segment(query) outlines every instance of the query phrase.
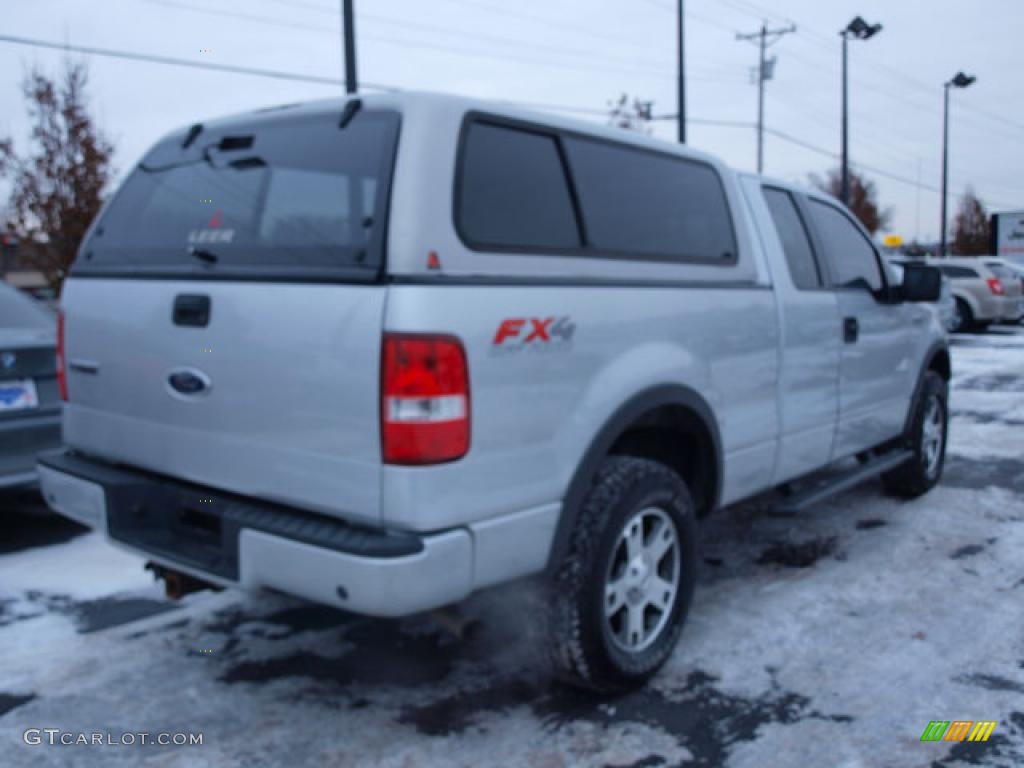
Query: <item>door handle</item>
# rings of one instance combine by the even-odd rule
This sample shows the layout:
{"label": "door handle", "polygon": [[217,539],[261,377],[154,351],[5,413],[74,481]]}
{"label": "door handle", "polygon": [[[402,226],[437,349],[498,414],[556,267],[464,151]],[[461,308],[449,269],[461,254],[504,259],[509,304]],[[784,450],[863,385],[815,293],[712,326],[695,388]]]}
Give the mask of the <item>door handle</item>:
{"label": "door handle", "polygon": [[67,364],[69,369],[88,374],[98,374],[100,366],[98,362],[81,358],[73,358],[68,360]]}
{"label": "door handle", "polygon": [[844,317],[843,327],[844,341],[846,343],[856,343],[859,335],[859,324],[856,317]]}

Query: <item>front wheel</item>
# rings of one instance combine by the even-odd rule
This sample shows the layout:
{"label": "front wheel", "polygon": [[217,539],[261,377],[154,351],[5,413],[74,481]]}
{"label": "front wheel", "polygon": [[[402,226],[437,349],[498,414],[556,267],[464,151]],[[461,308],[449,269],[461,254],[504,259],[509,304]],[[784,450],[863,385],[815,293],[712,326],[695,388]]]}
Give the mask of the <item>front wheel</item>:
{"label": "front wheel", "polygon": [[655,461],[615,455],[604,461],[578,513],[567,554],[551,584],[549,626],[552,655],[559,675],[568,682],[592,690],[609,692],[630,689],[646,681],[670,657],[683,627],[696,580],[696,533],[694,506],[686,486],[678,475]]}
{"label": "front wheel", "polygon": [[944,379],[935,371],[928,371],[925,376],[920,397],[916,407],[910,433],[910,446],[914,454],[906,463],[881,476],[886,489],[896,495],[908,498],[919,496],[931,489],[939,480],[943,471],[948,429],[948,387]]}

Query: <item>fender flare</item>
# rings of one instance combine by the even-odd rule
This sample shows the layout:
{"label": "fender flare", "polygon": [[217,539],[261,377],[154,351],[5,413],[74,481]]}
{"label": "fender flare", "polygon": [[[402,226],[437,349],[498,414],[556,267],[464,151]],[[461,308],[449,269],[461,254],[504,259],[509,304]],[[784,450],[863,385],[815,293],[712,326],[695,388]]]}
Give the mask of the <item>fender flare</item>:
{"label": "fender flare", "polygon": [[949,347],[945,341],[934,341],[923,356],[923,360],[913,392],[902,432],[902,439],[907,440],[910,435],[913,419],[922,391],[926,372],[932,369],[932,365],[939,354],[943,353],[949,358]]}
{"label": "fender flare", "polygon": [[557,526],[548,558],[547,573],[553,573],[561,562],[568,550],[570,539],[580,507],[600,464],[617,440],[630,426],[647,413],[663,406],[682,406],[695,413],[709,434],[713,449],[714,482],[710,494],[710,509],[716,508],[719,502],[722,483],[722,454],[720,433],[713,411],[705,399],[694,390],[683,385],[672,384],[656,386],[636,394],[616,410],[592,439],[577,467],[564,496]]}

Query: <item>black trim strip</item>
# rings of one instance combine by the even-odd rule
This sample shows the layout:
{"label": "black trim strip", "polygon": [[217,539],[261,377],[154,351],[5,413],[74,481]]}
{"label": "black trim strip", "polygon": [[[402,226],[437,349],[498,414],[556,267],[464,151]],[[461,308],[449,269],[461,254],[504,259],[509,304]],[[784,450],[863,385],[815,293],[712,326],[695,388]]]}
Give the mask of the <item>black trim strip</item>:
{"label": "black trim strip", "polygon": [[[424,549],[423,539],[415,533],[377,529],[354,524],[320,514],[211,489],[146,471],[112,464],[65,450],[38,455],[38,465],[100,485],[105,495],[108,533],[112,538],[144,551],[237,581],[239,532],[244,529],[256,530],[330,550],[374,559],[389,559],[417,554]],[[194,507],[220,534],[218,539],[206,545],[176,531],[176,517],[184,507]]]}
{"label": "black trim strip", "polygon": [[381,282],[381,269],[349,269],[334,268],[311,271],[304,273],[272,271],[264,272],[227,272],[201,271],[176,272],[164,270],[149,271],[142,269],[102,269],[91,268],[85,271],[72,271],[68,277],[75,279],[116,279],[221,282],[321,283],[334,284],[376,284]]}
{"label": "black trim strip", "polygon": [[439,274],[388,275],[386,282],[397,285],[466,286],[512,286],[597,287],[662,288],[687,288],[717,290],[744,290],[771,291],[773,286],[746,281],[701,280],[694,279],[688,280],[653,278],[640,279],[636,278],[549,276],[452,275]]}

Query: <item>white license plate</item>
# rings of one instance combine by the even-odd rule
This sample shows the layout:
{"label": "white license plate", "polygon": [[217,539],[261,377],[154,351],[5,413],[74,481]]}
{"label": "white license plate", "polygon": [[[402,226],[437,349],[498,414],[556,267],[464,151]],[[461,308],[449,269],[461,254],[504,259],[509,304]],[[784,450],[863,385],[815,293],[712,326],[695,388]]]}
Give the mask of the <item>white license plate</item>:
{"label": "white license plate", "polygon": [[37,392],[34,381],[30,379],[0,381],[0,412],[24,410],[35,408],[39,405]]}

